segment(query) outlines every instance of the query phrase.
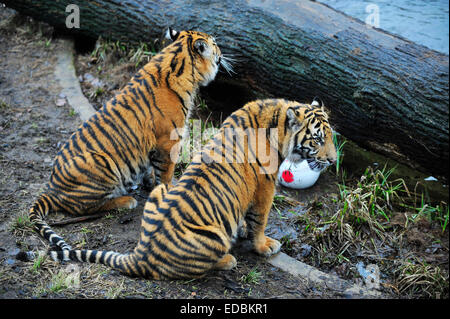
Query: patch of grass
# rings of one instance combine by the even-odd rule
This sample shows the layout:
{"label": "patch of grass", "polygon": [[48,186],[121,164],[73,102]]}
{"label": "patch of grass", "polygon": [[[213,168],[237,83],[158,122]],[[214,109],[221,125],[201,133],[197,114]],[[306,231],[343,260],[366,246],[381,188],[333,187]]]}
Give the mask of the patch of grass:
{"label": "patch of grass", "polygon": [[428,203],[424,200],[424,196],[422,193],[420,201],[414,201],[415,206],[403,204],[402,206],[405,208],[413,211],[413,213],[408,216],[408,222],[415,223],[424,217],[429,223],[437,222],[439,223],[443,234],[447,228],[449,217],[449,207],[447,203],[443,202],[437,205],[432,205]]}
{"label": "patch of grass", "polygon": [[288,234],[284,236],[280,239],[280,242],[286,251],[287,249],[288,253],[290,251],[292,251],[293,247],[293,242],[291,238],[291,234]]}
{"label": "patch of grass", "polygon": [[280,219],[286,219],[286,217],[282,215],[281,209],[280,207],[282,202],[284,198],[284,196],[282,195],[275,195],[272,203],[272,207],[277,213]]}
{"label": "patch of grass", "polygon": [[115,299],[119,297],[124,290],[124,280],[122,279],[119,285],[110,287],[107,291],[106,294],[106,298],[111,299]]}
{"label": "patch of grass", "polygon": [[68,289],[72,291],[80,287],[80,272],[78,266],[73,264],[69,264],[64,268],[62,270],[59,264],[56,273],[52,269],[48,269],[50,274],[49,283],[45,287],[42,292],[46,292],[57,293],[63,290]]}
{"label": "patch of grass", "polygon": [[51,279],[51,281],[48,287],[48,291],[55,293],[67,288],[68,288],[67,281],[66,283],[67,278],[67,274],[62,270],[61,269],[58,273],[53,275]]}
{"label": "patch of grass", "polygon": [[52,38],[48,38],[50,39],[45,39],[42,41],[43,45],[46,49],[49,49],[51,46],[52,42]]}
{"label": "patch of grass", "polygon": [[257,267],[253,267],[249,272],[248,274],[244,275],[240,278],[241,282],[249,284],[258,284],[261,278],[262,274],[260,271],[258,271]]}
{"label": "patch of grass", "polygon": [[[423,196],[417,196],[409,191],[403,180],[391,178],[394,169],[373,169],[369,167],[356,182],[343,179],[339,185],[339,194],[332,197],[325,197],[309,204],[306,213],[299,215],[297,221],[302,231],[302,243],[312,246],[311,253],[306,258],[308,263],[323,269],[341,269],[338,271],[350,278],[359,276],[355,268],[350,267],[363,259],[377,265],[387,280],[384,286],[403,296],[426,297],[436,298],[435,293],[443,297],[448,296],[448,270],[442,267],[443,260],[440,256],[433,264],[426,264],[420,254],[412,235],[410,240],[409,234],[430,230],[424,237],[421,249],[425,250],[433,241],[440,242],[439,233],[443,234],[448,231],[449,208],[447,203],[442,202],[438,205],[427,203]],[[405,263],[406,257],[416,261]],[[426,223],[422,224],[417,221],[426,219]],[[447,250],[444,242],[441,249]],[[446,284],[447,290],[443,289]]]}
{"label": "patch of grass", "polygon": [[76,114],[77,114],[75,110],[71,108],[69,111],[69,116],[74,117],[72,116],[76,116]]}
{"label": "patch of grass", "polygon": [[82,227],[80,231],[82,234],[86,234],[93,233],[94,231],[85,227]]}
{"label": "patch of grass", "polygon": [[134,63],[136,69],[149,62],[152,57],[156,54],[155,48],[149,43],[140,42],[138,45],[134,45],[123,42],[106,40],[100,37],[97,41],[96,46],[91,55],[91,57],[96,59],[97,63],[104,64],[108,63],[112,60],[115,60],[119,62],[129,62]]}
{"label": "patch of grass", "polygon": [[337,158],[335,166],[336,172],[336,176],[339,176],[341,172],[342,162],[344,157],[343,148],[346,143],[346,141],[344,137],[338,133],[337,132],[333,132],[333,142],[334,142],[337,154]]}
{"label": "patch of grass", "polygon": [[199,103],[197,104],[197,108],[201,110],[202,111],[209,111],[209,109],[207,105],[205,100],[200,98],[199,99]]}
{"label": "patch of grass", "polygon": [[344,184],[339,185],[341,199],[343,206],[336,217],[342,225],[344,220],[349,221],[354,225],[368,225],[370,230],[381,238],[384,238],[383,233],[390,225],[390,216],[392,211],[394,211],[393,200],[401,200],[399,192],[409,193],[404,181],[400,179],[390,182],[389,178],[394,169],[387,170],[386,167],[380,170],[373,170],[370,166],[361,177],[355,188],[349,188]]}
{"label": "patch of grass", "polygon": [[101,87],[97,87],[90,95],[89,97],[92,99],[94,99],[104,94],[105,92],[105,90]]}
{"label": "patch of grass", "polygon": [[43,137],[39,137],[37,141],[38,144],[44,144],[48,142],[50,140],[47,138]]}
{"label": "patch of grass", "polygon": [[75,247],[78,249],[84,249],[84,248],[87,244],[86,238],[84,236],[79,242],[78,240],[75,244],[77,245]]}
{"label": "patch of grass", "polygon": [[423,261],[406,261],[395,272],[396,277],[395,286],[399,294],[406,294],[410,297],[425,297],[425,295],[430,298],[440,298],[446,295],[448,296],[449,288],[448,282],[449,278],[448,272],[446,273],[439,267],[430,265]]}
{"label": "patch of grass", "polygon": [[128,53],[129,58],[130,62],[134,62],[135,63],[135,67],[137,68],[149,62],[150,60],[156,53],[155,49],[149,46],[149,44],[145,43],[138,43],[140,44],[136,47],[131,48]]}
{"label": "patch of grass", "polygon": [[444,211],[444,213],[441,218],[440,221],[442,232],[443,234],[447,228],[449,219],[449,206],[447,205],[446,209],[442,210]]}
{"label": "patch of grass", "polygon": [[32,222],[30,221],[29,216],[28,214],[19,214],[13,221],[11,225],[11,230],[12,232],[23,231],[32,231],[34,227]]}
{"label": "patch of grass", "polygon": [[97,41],[95,49],[92,51],[91,56],[92,57],[96,58],[99,62],[105,62],[107,58],[108,55],[112,53],[116,54],[120,57],[122,57],[126,55],[126,46],[119,41],[115,42],[106,40],[100,37]]}
{"label": "patch of grass", "polygon": [[39,272],[40,268],[41,270],[42,265],[46,258],[46,256],[45,254],[41,254],[39,253],[37,257],[34,261],[32,266],[31,271],[35,273]]}
{"label": "patch of grass", "polygon": [[[285,219],[288,218],[281,213],[291,208],[298,206],[301,203],[295,199],[286,196],[281,194],[275,194],[273,200],[272,204],[272,208],[276,211],[280,219]],[[292,214],[296,214],[292,211],[291,212]]]}
{"label": "patch of grass", "polygon": [[117,217],[116,215],[110,212],[111,213],[107,213],[104,217],[106,219],[113,219]]}
{"label": "patch of grass", "polygon": [[0,110],[6,109],[10,107],[10,105],[4,101],[2,100],[0,100]]}

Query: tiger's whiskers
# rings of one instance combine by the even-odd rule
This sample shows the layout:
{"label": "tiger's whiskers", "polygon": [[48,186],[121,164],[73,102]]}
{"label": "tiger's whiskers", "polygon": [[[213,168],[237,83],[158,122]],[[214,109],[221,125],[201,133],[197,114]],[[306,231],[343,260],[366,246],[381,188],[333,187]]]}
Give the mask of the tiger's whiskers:
{"label": "tiger's whiskers", "polygon": [[220,63],[228,74],[229,74],[231,77],[233,72],[235,74],[237,73],[233,70],[232,63],[236,62],[236,60],[232,58],[222,55],[221,58]]}

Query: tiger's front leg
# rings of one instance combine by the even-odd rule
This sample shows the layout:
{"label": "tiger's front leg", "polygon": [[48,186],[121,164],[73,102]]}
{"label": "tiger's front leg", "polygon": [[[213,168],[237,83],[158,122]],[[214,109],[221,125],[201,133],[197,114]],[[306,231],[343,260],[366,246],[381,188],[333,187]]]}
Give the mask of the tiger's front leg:
{"label": "tiger's front leg", "polygon": [[279,252],[281,247],[280,242],[265,235],[264,233],[267,223],[269,214],[272,206],[274,193],[275,193],[275,185],[271,182],[264,182],[257,189],[253,206],[246,216],[246,221],[248,225],[251,241],[252,239],[254,250],[258,253],[265,256],[270,256]]}

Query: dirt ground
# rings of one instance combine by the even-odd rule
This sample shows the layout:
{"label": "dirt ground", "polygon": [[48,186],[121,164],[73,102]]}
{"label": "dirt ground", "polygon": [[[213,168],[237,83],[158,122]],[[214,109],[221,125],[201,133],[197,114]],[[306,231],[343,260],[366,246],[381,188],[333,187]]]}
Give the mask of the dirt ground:
{"label": "dirt ground", "polygon": [[[273,267],[262,258],[238,245],[233,251],[238,261],[237,267],[230,271],[213,271],[203,278],[189,281],[157,281],[129,278],[101,265],[72,263],[59,264],[44,256],[49,245],[34,232],[27,218],[28,210],[49,179],[53,159],[59,148],[82,122],[67,103],[53,74],[57,54],[61,44],[57,37],[53,37],[51,28],[15,15],[12,11],[0,9],[0,298],[213,298],[280,298],[284,299],[305,298],[348,298],[352,297],[326,287],[320,287]],[[100,249],[126,252],[133,249],[138,237],[141,214],[147,193],[139,188],[133,196],[140,202],[136,209],[124,211],[113,211],[99,219],[53,228],[73,246],[79,248]],[[330,267],[314,261],[300,236],[305,226],[286,215],[285,207],[274,205],[266,233],[282,241],[283,251],[293,257],[355,282],[361,282],[354,267]],[[84,93],[97,109],[105,99],[113,94],[134,70],[127,66],[118,67],[115,71],[122,79],[100,78],[100,90],[91,84],[101,72],[89,63],[91,57],[79,56],[76,62]],[[339,193],[336,176],[327,171],[320,178],[314,187],[304,191],[292,191],[280,188],[278,192],[301,202],[294,209],[299,211],[309,209],[318,203],[333,208],[333,198]],[[443,255],[439,262],[448,263],[448,240],[432,252]],[[17,260],[16,255],[22,251],[33,251],[38,257],[30,261]],[[69,217],[62,214],[52,214],[47,220],[56,221]],[[385,287],[385,296],[400,297]],[[431,245],[432,239],[420,244],[423,250]]]}

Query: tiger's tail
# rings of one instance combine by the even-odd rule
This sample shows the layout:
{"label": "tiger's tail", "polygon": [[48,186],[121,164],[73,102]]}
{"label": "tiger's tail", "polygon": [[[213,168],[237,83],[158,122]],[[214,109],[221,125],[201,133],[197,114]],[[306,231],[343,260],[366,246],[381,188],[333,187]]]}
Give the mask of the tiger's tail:
{"label": "tiger's tail", "polygon": [[42,194],[36,201],[29,211],[29,220],[34,226],[37,232],[52,244],[59,246],[62,250],[70,250],[71,246],[66,243],[63,238],[56,234],[45,221],[44,219],[48,214],[53,207],[52,200],[48,194]]}
{"label": "tiger's tail", "polygon": [[135,253],[123,254],[111,251],[87,250],[64,250],[62,251],[49,251],[49,254],[52,259],[59,262],[72,260],[73,261],[96,263],[102,264],[119,271],[129,276],[150,277],[149,273],[138,266],[138,260]]}

